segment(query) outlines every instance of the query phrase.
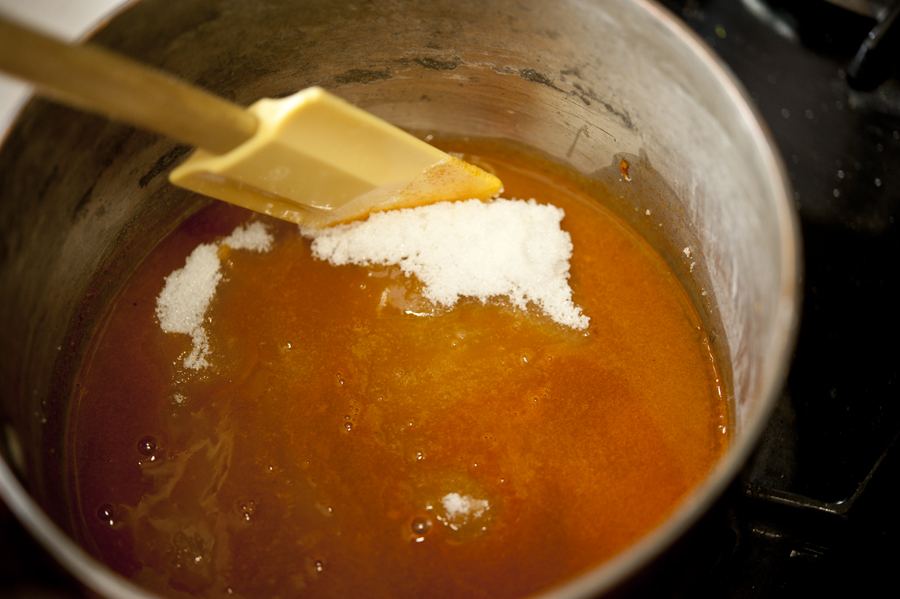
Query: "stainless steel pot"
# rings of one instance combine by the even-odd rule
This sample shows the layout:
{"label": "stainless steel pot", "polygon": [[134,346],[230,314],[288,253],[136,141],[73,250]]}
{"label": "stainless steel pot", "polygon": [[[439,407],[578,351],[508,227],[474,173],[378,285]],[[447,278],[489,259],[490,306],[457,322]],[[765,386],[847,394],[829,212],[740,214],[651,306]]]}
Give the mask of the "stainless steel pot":
{"label": "stainless steel pot", "polygon": [[[732,442],[724,458],[664,524],[615,559],[547,593],[553,597],[592,596],[614,587],[682,535],[721,493],[748,456],[763,427],[783,382],[797,320],[798,236],[786,175],[768,134],[740,88],[709,50],[664,10],[646,0],[475,1],[198,0],[143,0],[113,19],[95,35],[94,41],[165,69],[242,104],[317,84],[386,119],[412,130],[458,136],[499,137],[525,144],[584,175],[587,185],[612,192],[611,208],[648,237],[686,282],[725,368],[732,393]],[[173,142],[37,99],[27,106],[0,152],[0,299],[1,381],[0,395],[0,494],[33,534],[92,590],[109,597],[139,596],[142,592],[88,557],[68,536],[62,444],[71,380],[92,328],[121,281],[156,242],[198,203],[167,184],[165,175],[187,151]],[[618,168],[622,157],[630,164],[631,181],[624,180]]]}

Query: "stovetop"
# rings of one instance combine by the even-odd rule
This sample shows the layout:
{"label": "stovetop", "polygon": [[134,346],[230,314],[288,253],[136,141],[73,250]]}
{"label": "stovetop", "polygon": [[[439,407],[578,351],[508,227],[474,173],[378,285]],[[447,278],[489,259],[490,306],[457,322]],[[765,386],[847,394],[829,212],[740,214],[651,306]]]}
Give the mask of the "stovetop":
{"label": "stovetop", "polygon": [[[900,352],[896,347],[900,326],[898,311],[900,236],[896,222],[900,200],[900,81],[896,40],[900,23],[874,41],[889,49],[870,62],[888,78],[870,91],[855,91],[847,82],[861,71],[852,61],[871,30],[890,16],[891,1],[844,0],[836,3],[876,8],[875,15],[861,15],[821,0],[666,0],[662,1],[712,46],[743,83],[775,137],[794,186],[804,245],[803,311],[797,347],[783,396],[755,456],[703,525],[714,532],[704,537],[695,564],[667,593],[687,597],[782,597],[844,591],[859,596],[874,595],[893,575],[900,556],[900,523],[892,481],[900,479],[900,447],[893,447],[900,431]],[[81,596],[77,587],[24,533],[6,509],[0,506],[0,597],[30,587],[57,597]]]}
{"label": "stovetop", "polygon": [[[900,22],[878,39],[889,59],[867,50],[873,65],[863,65],[864,74],[881,69],[884,83],[860,81],[860,64],[852,64],[869,33],[882,21],[897,14],[897,2],[840,2],[836,4],[875,5],[876,15],[861,15],[823,1],[763,0],[726,1],[666,0],[665,4],[684,19],[719,54],[745,86],[773,134],[787,166],[801,220],[804,251],[803,300],[799,338],[785,390],[755,458],[723,500],[729,530],[700,594],[721,597],[782,597],[851,590],[854,596],[874,595],[893,575],[900,553],[896,540],[900,527],[892,482],[900,478],[900,447],[893,447],[900,431],[900,354],[894,342],[900,332],[898,309],[900,238],[896,221],[900,204],[900,57]],[[873,88],[868,91],[854,90],[850,82]]]}

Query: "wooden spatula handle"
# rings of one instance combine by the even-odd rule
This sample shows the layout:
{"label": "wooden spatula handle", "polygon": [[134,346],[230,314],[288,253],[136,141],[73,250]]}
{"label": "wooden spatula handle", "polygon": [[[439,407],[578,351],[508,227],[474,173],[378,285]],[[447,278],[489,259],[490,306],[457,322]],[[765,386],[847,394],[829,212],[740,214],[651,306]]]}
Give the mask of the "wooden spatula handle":
{"label": "wooden spatula handle", "polygon": [[181,82],[171,76],[89,44],[73,46],[30,30],[0,18],[0,70],[35,83],[63,102],[144,128],[149,129],[194,146],[219,154],[228,152],[251,137],[258,127],[256,118],[239,107],[214,95]]}

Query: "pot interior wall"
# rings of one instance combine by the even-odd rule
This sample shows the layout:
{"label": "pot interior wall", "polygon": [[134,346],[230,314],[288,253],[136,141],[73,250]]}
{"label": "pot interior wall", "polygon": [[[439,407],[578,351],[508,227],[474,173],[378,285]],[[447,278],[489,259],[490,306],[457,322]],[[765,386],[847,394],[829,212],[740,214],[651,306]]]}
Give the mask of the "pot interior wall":
{"label": "pot interior wall", "polygon": [[[448,135],[504,138],[526,145],[580,173],[588,185],[611,194],[610,208],[647,236],[685,282],[713,338],[714,349],[730,368],[735,430],[734,445],[745,455],[783,374],[793,318],[795,252],[792,219],[779,166],[751,113],[693,39],[657,19],[656,7],[630,1],[490,2],[455,1],[346,3],[330,1],[143,0],[110,22],[93,41],[164,69],[244,105],[262,97],[279,97],[317,84],[402,127]],[[61,459],[65,409],[73,375],[95,325],[124,277],[168,230],[200,204],[166,182],[167,173],[189,150],[169,140],[36,99],[26,109],[0,152],[0,222],[4,235],[1,248],[2,412],[5,453],[39,502],[61,527],[67,528]],[[618,165],[625,158],[631,181],[624,180]]]}

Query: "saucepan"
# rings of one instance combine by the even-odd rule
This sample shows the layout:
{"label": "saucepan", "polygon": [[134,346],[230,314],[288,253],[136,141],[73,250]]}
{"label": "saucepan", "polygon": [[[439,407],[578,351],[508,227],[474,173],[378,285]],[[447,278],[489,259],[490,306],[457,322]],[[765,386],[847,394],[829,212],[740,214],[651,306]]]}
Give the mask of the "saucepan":
{"label": "saucepan", "polygon": [[[458,137],[500,138],[526,147],[578,173],[588,188],[606,189],[609,209],[640,231],[680,276],[706,327],[729,391],[731,440],[725,456],[664,523],[619,556],[548,592],[553,597],[593,596],[617,587],[683,535],[713,504],[749,457],[783,385],[798,319],[799,241],[790,188],[772,139],[741,88],[708,48],[662,7],[648,0],[371,0],[181,0],[143,0],[129,6],[94,33],[93,41],[164,69],[243,105],[318,84],[376,115],[412,131]],[[31,533],[92,591],[107,597],[137,597],[144,593],[94,560],[71,540],[65,498],[63,444],[67,397],[88,337],[120,283],[155,243],[202,200],[168,184],[166,175],[189,151],[174,141],[35,98],[23,110],[0,151],[0,381],[0,493]],[[622,159],[641,177],[622,177]]]}

